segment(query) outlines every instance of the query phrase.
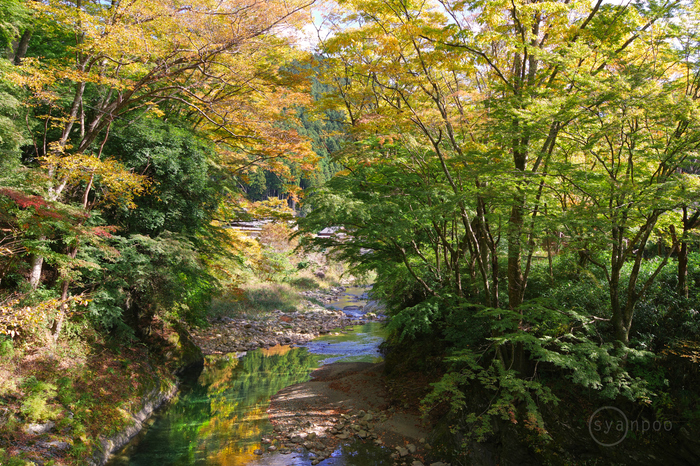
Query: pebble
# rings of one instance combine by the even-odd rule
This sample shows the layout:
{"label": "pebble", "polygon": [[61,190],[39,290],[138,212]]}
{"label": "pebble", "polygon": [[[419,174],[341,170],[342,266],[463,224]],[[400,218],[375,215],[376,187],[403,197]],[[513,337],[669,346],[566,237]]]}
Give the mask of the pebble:
{"label": "pebble", "polygon": [[375,316],[365,316],[361,321],[347,315],[343,311],[328,309],[311,302],[309,299],[325,303],[333,301],[346,290],[342,287],[335,287],[328,292],[320,291],[304,291],[300,293],[306,300],[302,302],[302,308],[298,311],[285,313],[279,310],[274,311],[263,319],[250,319],[223,317],[211,321],[211,326],[207,329],[190,329],[192,338],[205,354],[212,354],[249,351],[262,347],[268,347],[278,345],[295,345],[302,344],[321,334],[327,334],[332,330],[383,318]]}

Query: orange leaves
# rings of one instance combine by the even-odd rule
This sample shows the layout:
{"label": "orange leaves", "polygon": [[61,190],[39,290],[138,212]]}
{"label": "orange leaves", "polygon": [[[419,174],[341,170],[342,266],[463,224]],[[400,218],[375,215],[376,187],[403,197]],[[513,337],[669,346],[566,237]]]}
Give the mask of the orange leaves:
{"label": "orange leaves", "polygon": [[[158,113],[160,102],[171,100],[193,113],[192,119],[199,128],[212,134],[217,143],[230,145],[222,151],[234,152],[243,158],[231,157],[234,171],[257,161],[289,156],[304,159],[312,155],[310,144],[294,131],[284,129],[288,109],[307,102],[307,89],[290,74],[283,76],[278,67],[298,56],[283,33],[284,28],[300,26],[303,19],[302,9],[311,3],[305,0],[282,1],[230,0],[195,0],[184,3],[176,0],[134,0],[127,2],[104,2],[97,0],[83,0],[79,6],[57,0],[43,2],[31,2],[38,22],[77,39],[69,47],[72,57],[52,61],[26,60],[24,66],[7,71],[5,77],[17,85],[29,87],[39,101],[53,103],[52,113],[44,116],[50,124],[61,128],[62,137],[53,151],[67,153],[72,145],[75,152],[82,153],[93,149],[115,118],[122,118],[130,112],[144,109]],[[47,166],[67,166],[71,175],[85,169],[75,170],[71,161],[50,161]],[[85,121],[79,121],[79,115],[86,107],[91,109]],[[61,99],[74,102],[70,109],[60,108]],[[94,90],[90,95],[103,95],[96,101],[87,101],[90,89]],[[67,89],[75,90],[74,96],[62,95]],[[80,137],[74,130],[79,123],[81,127]]]}

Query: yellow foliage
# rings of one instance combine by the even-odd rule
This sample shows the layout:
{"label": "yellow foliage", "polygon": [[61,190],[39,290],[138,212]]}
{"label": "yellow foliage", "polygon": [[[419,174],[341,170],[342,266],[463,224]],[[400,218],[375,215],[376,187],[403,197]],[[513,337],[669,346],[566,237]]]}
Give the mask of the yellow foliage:
{"label": "yellow foliage", "polygon": [[57,178],[68,184],[73,184],[92,181],[101,187],[102,202],[108,204],[117,204],[132,208],[136,206],[133,201],[134,196],[143,193],[149,184],[145,176],[135,174],[126,168],[119,162],[111,158],[100,158],[91,154],[73,154],[61,157],[60,153],[53,152],[41,159],[42,164],[53,169]]}
{"label": "yellow foliage", "polygon": [[21,299],[17,297],[9,299],[0,305],[0,335],[5,335],[15,338],[33,328],[37,328],[44,324],[47,324],[50,317],[55,312],[60,310],[67,311],[70,309],[75,309],[75,306],[86,306],[90,301],[81,295],[71,297],[64,301],[57,298],[44,301],[34,306],[20,306]]}
{"label": "yellow foliage", "polygon": [[[90,168],[90,160],[81,166],[73,160],[58,161],[54,156],[76,153],[82,159],[108,133],[111,122],[133,111],[145,110],[162,117],[161,101],[171,99],[192,110],[201,120],[198,128],[215,140],[220,151],[220,166],[240,173],[255,165],[283,174],[288,171],[287,158],[299,162],[303,171],[313,169],[315,155],[307,138],[278,123],[295,117],[289,109],[309,101],[308,82],[290,73],[281,72],[280,67],[291,60],[301,58],[302,53],[292,47],[285,29],[301,27],[307,17],[303,10],[313,2],[306,0],[193,0],[186,3],[174,0],[135,0],[127,2],[104,2],[97,0],[83,0],[80,5],[60,0],[48,0],[43,2],[28,2],[27,7],[33,9],[37,23],[48,29],[58,29],[77,38],[70,59],[25,59],[20,66],[0,70],[5,80],[30,90],[35,98],[29,105],[43,108],[48,104],[52,110],[44,115],[48,128],[56,128],[61,137],[47,142],[53,155],[45,159],[56,199],[61,193],[65,182],[83,180],[86,172],[99,176],[114,196],[104,201],[131,204],[129,192],[138,192],[139,180],[108,160]],[[99,91],[106,99],[87,102],[90,89]],[[117,173],[108,178],[106,171],[111,162]],[[67,108],[64,101],[74,102]]]}

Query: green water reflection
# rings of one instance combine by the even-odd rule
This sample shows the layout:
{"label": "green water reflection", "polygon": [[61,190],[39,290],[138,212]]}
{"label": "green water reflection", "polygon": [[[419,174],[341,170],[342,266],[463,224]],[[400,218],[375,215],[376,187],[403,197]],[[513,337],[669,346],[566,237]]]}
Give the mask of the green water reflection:
{"label": "green water reflection", "polygon": [[204,370],[197,381],[183,386],[179,399],[166,410],[155,418],[154,424],[122,453],[108,464],[112,466],[123,465],[229,465],[233,466],[246,464],[255,458],[254,450],[260,447],[261,437],[272,433],[272,427],[266,415],[270,397],[284,387],[308,380],[310,372],[317,367],[320,356],[309,353],[305,348],[276,347],[269,350],[257,350],[240,359],[233,357],[207,358]]}
{"label": "green water reflection", "polygon": [[198,465],[239,466],[259,460],[253,451],[261,447],[261,438],[272,434],[272,427],[266,415],[270,397],[285,387],[308,380],[310,372],[321,365],[322,361],[351,360],[373,361],[378,359],[377,345],[381,340],[381,325],[376,322],[356,327],[352,335],[328,336],[310,343],[310,348],[293,348],[281,346],[251,352],[239,359],[233,355],[207,358],[200,375],[184,382],[177,400],[153,418],[154,423],[109,462],[107,466]]}

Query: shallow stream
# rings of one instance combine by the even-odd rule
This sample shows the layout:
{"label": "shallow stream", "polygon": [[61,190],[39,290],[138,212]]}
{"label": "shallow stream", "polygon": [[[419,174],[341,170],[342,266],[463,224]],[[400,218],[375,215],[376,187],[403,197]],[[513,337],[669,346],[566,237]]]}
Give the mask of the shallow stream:
{"label": "shallow stream", "polygon": [[[273,436],[273,427],[266,414],[272,396],[285,387],[309,380],[312,371],[324,364],[341,361],[354,362],[359,361],[374,362],[382,360],[377,347],[383,339],[383,331],[380,323],[370,322],[353,328],[352,332],[320,337],[301,347],[280,346],[252,351],[242,356],[235,354],[207,357],[202,372],[185,377],[177,399],[149,420],[149,425],[128,445],[108,462],[107,466],[161,466],[210,465],[231,466],[246,465],[273,466],[310,465],[311,460],[305,451],[284,455],[278,453],[259,456],[253,452],[262,448],[261,438]],[[356,442],[342,447],[320,465],[368,465],[381,464],[389,459],[389,452],[373,445]],[[328,306],[341,309],[350,306],[358,306],[345,312],[357,317],[365,311],[367,288],[354,288],[346,291],[343,301]]]}

